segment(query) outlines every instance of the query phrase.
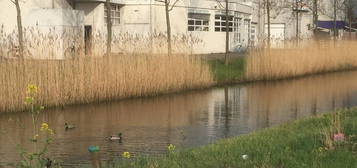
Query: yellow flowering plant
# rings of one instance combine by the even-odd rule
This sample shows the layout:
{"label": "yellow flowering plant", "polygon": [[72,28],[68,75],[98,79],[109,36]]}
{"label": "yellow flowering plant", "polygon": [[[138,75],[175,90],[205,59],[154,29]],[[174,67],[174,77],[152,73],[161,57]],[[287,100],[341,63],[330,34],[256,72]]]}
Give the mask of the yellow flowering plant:
{"label": "yellow flowering plant", "polygon": [[54,160],[50,160],[48,156],[48,146],[52,143],[53,139],[54,131],[50,128],[48,123],[42,122],[44,123],[39,124],[38,119],[39,114],[44,110],[44,107],[36,104],[36,96],[39,91],[38,86],[30,84],[32,85],[28,85],[26,91],[25,104],[29,106],[31,116],[32,120],[33,130],[33,135],[29,142],[33,142],[33,147],[30,151],[25,149],[19,144],[18,147],[21,159],[19,163],[15,166],[21,168],[42,167],[46,167],[50,162],[52,165],[52,167],[61,167]]}
{"label": "yellow flowering plant", "polygon": [[169,144],[167,148],[170,153],[174,151],[176,147],[172,144]]}
{"label": "yellow flowering plant", "polygon": [[130,159],[131,156],[129,152],[123,152],[122,157],[125,158]]}

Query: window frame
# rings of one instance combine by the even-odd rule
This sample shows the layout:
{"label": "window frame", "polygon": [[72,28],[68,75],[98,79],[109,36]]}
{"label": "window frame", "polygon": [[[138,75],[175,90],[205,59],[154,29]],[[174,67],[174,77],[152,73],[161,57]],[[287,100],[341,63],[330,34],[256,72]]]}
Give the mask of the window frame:
{"label": "window frame", "polygon": [[[217,32],[226,32],[226,15],[224,14],[215,14],[215,18],[214,31]],[[229,32],[233,32],[233,27],[234,17],[233,15],[229,15],[228,21],[229,27]]]}
{"label": "window frame", "polygon": [[[115,4],[111,3],[110,6],[111,4],[111,16],[112,26],[115,26],[120,25],[121,21],[121,15],[120,10],[121,6],[119,4]],[[104,24],[107,25],[107,8],[105,2],[104,5]]]}
{"label": "window frame", "polygon": [[[201,31],[208,32],[210,29],[210,14],[206,14],[194,13],[189,12],[188,14],[187,21],[187,31]],[[208,15],[207,19],[206,20],[202,18],[203,19],[193,17],[193,15]]]}

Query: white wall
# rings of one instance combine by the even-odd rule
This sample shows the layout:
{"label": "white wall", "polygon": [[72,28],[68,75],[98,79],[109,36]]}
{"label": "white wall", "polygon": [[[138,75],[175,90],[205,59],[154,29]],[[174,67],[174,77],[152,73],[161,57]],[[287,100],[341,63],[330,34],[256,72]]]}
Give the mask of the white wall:
{"label": "white wall", "polygon": [[[23,1],[20,1],[21,12],[22,16],[22,20],[24,21],[28,19],[33,19],[28,17],[33,11],[33,9],[71,9],[71,7],[66,0],[27,0]],[[17,15],[15,5],[9,0],[0,0],[0,25],[4,25],[5,29],[5,31],[9,32],[16,28],[17,18],[16,20]],[[23,26],[31,26],[33,25],[29,25],[25,22]]]}
{"label": "white wall", "polygon": [[[52,1],[48,0],[29,0],[25,1],[21,1],[20,6],[22,10],[21,16],[24,30],[25,46],[29,53],[29,58],[36,58],[45,59],[49,58],[54,59],[63,59],[65,49],[67,49],[69,44],[65,40],[69,40],[71,39],[58,38],[67,33],[74,33],[80,37],[82,32],[84,17],[84,13],[80,11],[72,10],[71,7],[66,0],[56,0]],[[3,30],[7,35],[12,37],[14,42],[17,42],[17,16],[15,6],[8,0],[0,0],[0,24],[5,25]],[[41,35],[43,39],[41,41],[40,37]],[[44,44],[37,45],[41,43]]]}

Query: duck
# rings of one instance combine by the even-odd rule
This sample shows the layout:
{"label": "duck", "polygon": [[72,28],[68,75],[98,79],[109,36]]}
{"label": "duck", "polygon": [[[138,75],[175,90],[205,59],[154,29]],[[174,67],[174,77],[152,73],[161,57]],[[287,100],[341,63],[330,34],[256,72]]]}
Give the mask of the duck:
{"label": "duck", "polygon": [[118,135],[112,135],[106,138],[109,140],[112,141],[120,140],[119,141],[123,140],[122,139],[122,133],[118,133]]}
{"label": "duck", "polygon": [[75,126],[73,125],[71,125],[67,123],[65,123],[65,128],[66,130],[75,128]]}
{"label": "duck", "polygon": [[45,158],[45,168],[50,168],[52,166],[52,162],[54,162],[49,158]]}

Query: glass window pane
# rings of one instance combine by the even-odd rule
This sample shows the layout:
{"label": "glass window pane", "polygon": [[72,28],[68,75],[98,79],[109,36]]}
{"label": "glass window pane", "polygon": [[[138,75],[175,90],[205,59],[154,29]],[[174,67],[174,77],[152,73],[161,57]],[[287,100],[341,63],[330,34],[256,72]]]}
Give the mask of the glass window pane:
{"label": "glass window pane", "polygon": [[188,25],[194,25],[194,20],[188,20]]}
{"label": "glass window pane", "polygon": [[200,26],[196,26],[195,29],[197,31],[202,31],[202,27]]}
{"label": "glass window pane", "polygon": [[196,23],[194,24],[198,25],[202,25],[202,21],[200,20],[196,20]]}
{"label": "glass window pane", "polygon": [[215,22],[215,26],[220,26],[220,22]]}
{"label": "glass window pane", "polygon": [[220,32],[220,28],[218,27],[216,27],[215,30],[216,32]]}
{"label": "glass window pane", "polygon": [[194,31],[194,27],[192,26],[188,26],[188,31]]}

